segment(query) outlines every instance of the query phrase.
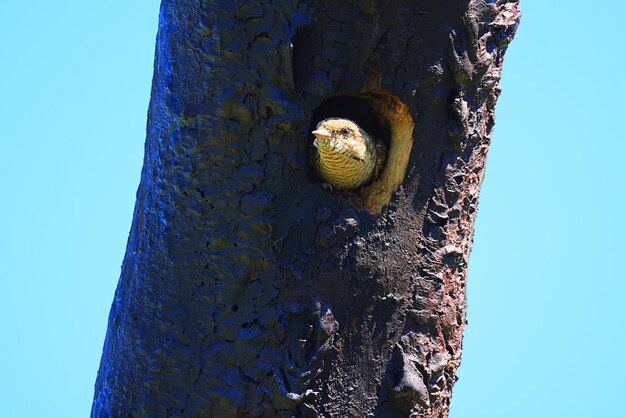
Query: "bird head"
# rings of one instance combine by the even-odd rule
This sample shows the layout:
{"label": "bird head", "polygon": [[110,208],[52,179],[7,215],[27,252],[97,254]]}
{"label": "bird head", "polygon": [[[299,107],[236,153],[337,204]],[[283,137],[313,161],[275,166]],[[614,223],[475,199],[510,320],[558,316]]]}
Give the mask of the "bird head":
{"label": "bird head", "polygon": [[335,148],[337,147],[342,148],[349,147],[358,154],[365,153],[365,135],[358,125],[349,119],[339,118],[330,118],[320,121],[316,128],[312,133],[315,137],[313,145],[318,148],[325,146]]}

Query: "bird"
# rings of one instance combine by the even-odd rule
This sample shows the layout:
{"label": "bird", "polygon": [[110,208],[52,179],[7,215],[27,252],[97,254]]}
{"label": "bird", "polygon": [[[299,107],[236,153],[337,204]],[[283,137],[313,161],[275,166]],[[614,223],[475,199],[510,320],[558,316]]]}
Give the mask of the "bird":
{"label": "bird", "polygon": [[343,118],[328,118],[319,122],[312,133],[315,137],[313,143],[315,150],[313,163],[318,175],[331,189],[344,190],[354,190],[366,185],[377,177],[384,163],[386,151],[383,144],[376,140],[351,120]]}

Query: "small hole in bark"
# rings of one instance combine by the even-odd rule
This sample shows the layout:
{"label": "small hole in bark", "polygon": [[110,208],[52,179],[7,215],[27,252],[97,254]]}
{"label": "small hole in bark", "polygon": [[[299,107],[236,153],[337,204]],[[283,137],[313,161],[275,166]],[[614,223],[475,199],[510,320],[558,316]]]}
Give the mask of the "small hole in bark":
{"label": "small hole in bark", "polygon": [[[382,142],[386,148],[386,160],[378,177],[360,191],[351,191],[342,193],[354,202],[375,213],[381,213],[383,207],[389,203],[392,193],[396,191],[404,179],[413,141],[412,137],[414,124],[413,119],[408,112],[408,106],[401,101],[398,97],[386,91],[377,90],[359,93],[339,95],[328,98],[317,107],[313,113],[310,130],[314,130],[319,122],[327,118],[336,117],[350,119],[378,141]],[[309,149],[313,154],[313,135],[308,135]],[[310,177],[318,181],[315,172],[311,170]]]}
{"label": "small hole in bark", "polygon": [[295,90],[299,93],[303,91],[311,76],[315,67],[314,64],[314,59],[317,55],[316,52],[321,50],[321,37],[319,34],[319,30],[315,24],[310,24],[299,27],[292,39],[292,74]]}

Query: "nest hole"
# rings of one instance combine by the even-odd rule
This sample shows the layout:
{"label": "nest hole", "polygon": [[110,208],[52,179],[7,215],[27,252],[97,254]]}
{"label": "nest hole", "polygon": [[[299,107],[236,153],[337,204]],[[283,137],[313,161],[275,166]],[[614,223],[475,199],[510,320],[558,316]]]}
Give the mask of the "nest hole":
{"label": "nest hole", "polygon": [[[319,122],[327,118],[338,117],[352,120],[364,130],[386,146],[387,152],[387,158],[379,176],[360,191],[340,192],[352,201],[374,213],[380,214],[384,206],[389,203],[392,195],[403,182],[413,142],[413,119],[408,112],[408,106],[401,101],[396,95],[385,91],[368,91],[354,94],[344,94],[331,97],[322,102],[314,111],[311,121],[310,130],[314,130]],[[315,177],[315,173],[311,172],[311,176]]]}

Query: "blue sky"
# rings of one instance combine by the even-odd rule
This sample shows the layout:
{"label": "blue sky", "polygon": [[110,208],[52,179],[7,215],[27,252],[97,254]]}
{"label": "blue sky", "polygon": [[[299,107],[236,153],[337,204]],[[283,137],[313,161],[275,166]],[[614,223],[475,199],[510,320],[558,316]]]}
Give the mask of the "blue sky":
{"label": "blue sky", "polygon": [[[603,2],[522,0],[523,21],[505,59],[502,94],[497,107],[497,122],[482,190],[468,280],[469,314],[464,344],[464,356],[454,394],[451,418],[623,417],[621,401],[626,371],[620,348],[626,343],[626,276],[624,272],[626,225],[625,217],[626,143],[622,126],[625,90],[622,80],[626,66],[622,31],[626,2],[608,0]],[[125,248],[141,169],[159,4],[158,0],[93,2],[35,0],[0,4],[0,92],[1,189],[4,196],[0,205],[0,330],[0,403],[2,416],[71,418],[88,416],[110,307]]]}

